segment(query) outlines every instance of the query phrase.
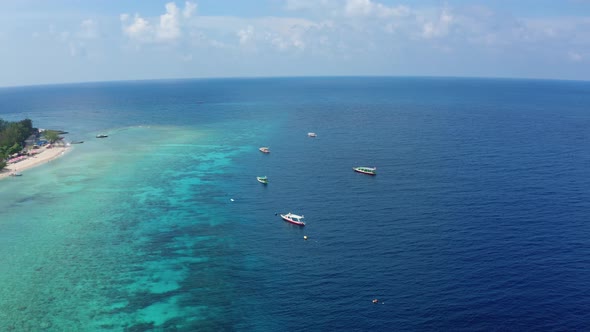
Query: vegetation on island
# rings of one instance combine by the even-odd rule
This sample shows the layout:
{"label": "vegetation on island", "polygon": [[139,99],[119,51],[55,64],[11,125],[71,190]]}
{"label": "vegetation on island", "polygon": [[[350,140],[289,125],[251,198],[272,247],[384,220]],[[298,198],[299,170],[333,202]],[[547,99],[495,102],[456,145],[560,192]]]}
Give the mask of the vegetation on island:
{"label": "vegetation on island", "polygon": [[16,122],[5,121],[0,118],[0,170],[5,167],[7,158],[13,154],[21,152],[25,145],[25,140],[29,137],[37,132],[37,129],[33,128],[32,121],[28,119]]}
{"label": "vegetation on island", "polygon": [[53,144],[62,138],[58,135],[60,135],[60,131],[52,130],[47,130],[43,131],[43,137],[51,144]]}

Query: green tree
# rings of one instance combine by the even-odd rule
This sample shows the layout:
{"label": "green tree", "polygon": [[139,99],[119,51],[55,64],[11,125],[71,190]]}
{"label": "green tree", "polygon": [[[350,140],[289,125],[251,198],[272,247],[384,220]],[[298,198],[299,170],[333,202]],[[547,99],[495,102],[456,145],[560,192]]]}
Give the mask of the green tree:
{"label": "green tree", "polygon": [[19,122],[23,128],[24,128],[27,135],[28,136],[32,133],[33,129],[32,122],[33,121],[29,119],[25,119]]}
{"label": "green tree", "polygon": [[3,169],[6,165],[5,160],[12,154],[21,151],[25,141],[29,136],[35,132],[35,130],[30,119],[26,119],[18,122],[11,122],[0,119],[0,169]]}
{"label": "green tree", "polygon": [[11,156],[12,154],[20,152],[22,149],[22,148],[19,143],[14,143],[11,147],[6,150],[6,154],[7,156]]}
{"label": "green tree", "polygon": [[7,156],[3,148],[5,148],[0,146],[0,171],[7,165],[5,161],[5,160],[7,157]]}
{"label": "green tree", "polygon": [[43,132],[43,136],[52,144],[56,142],[60,139],[58,132],[53,130],[46,130]]}

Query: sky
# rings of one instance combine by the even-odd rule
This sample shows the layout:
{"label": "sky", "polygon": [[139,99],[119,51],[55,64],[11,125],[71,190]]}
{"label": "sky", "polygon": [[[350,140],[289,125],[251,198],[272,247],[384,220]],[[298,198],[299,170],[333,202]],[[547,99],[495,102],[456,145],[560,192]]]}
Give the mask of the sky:
{"label": "sky", "polygon": [[208,0],[174,1],[142,0],[0,0],[0,86],[10,86],[97,81],[223,77],[320,76],[426,76],[491,77],[590,80],[590,0],[473,0],[421,1],[369,0]]}

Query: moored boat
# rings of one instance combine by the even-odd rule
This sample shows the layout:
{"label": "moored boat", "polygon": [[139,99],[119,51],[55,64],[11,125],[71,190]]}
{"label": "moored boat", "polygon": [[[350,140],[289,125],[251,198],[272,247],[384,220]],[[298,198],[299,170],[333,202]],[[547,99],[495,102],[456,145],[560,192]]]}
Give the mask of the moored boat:
{"label": "moored boat", "polygon": [[281,218],[286,221],[293,224],[300,226],[305,226],[305,222],[304,222],[301,220],[305,217],[302,215],[298,215],[288,212],[290,213],[284,214],[280,214]]}
{"label": "moored boat", "polygon": [[104,134],[100,134],[95,136],[97,137],[95,138],[105,138],[109,136]]}
{"label": "moored boat", "polygon": [[22,176],[22,173],[14,172],[13,172],[9,174],[9,176],[18,177],[18,176]]}
{"label": "moored boat", "polygon": [[269,147],[260,147],[259,150],[264,153],[270,153]]}
{"label": "moored boat", "polygon": [[371,175],[376,175],[376,167],[353,167],[353,170],[360,173]]}
{"label": "moored boat", "polygon": [[259,182],[266,185],[267,183],[268,185],[268,178],[265,176],[261,177],[258,177],[256,178],[258,182]]}

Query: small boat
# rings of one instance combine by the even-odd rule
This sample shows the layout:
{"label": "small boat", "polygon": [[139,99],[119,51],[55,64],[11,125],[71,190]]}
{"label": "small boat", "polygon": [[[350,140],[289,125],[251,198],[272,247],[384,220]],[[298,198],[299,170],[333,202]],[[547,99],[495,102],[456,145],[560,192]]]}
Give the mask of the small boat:
{"label": "small boat", "polygon": [[18,177],[18,176],[22,176],[22,173],[14,172],[13,172],[9,174],[9,176]]}
{"label": "small boat", "polygon": [[270,153],[269,147],[260,147],[259,150],[264,153]]}
{"label": "small boat", "polygon": [[258,177],[256,178],[258,182],[259,182],[266,185],[267,183],[268,185],[268,180],[266,176],[262,176],[264,177]]}
{"label": "small boat", "polygon": [[84,141],[72,141],[71,144],[80,144],[84,143]]}
{"label": "small boat", "polygon": [[317,134],[313,132],[309,132],[307,135],[309,136],[307,137],[317,137]]}
{"label": "small boat", "polygon": [[376,167],[353,167],[353,170],[360,173],[371,175],[376,175]]}
{"label": "small boat", "polygon": [[286,221],[296,225],[303,226],[305,226],[305,222],[304,222],[301,220],[305,217],[302,215],[297,215],[289,212],[288,214],[280,214],[281,218]]}
{"label": "small boat", "polygon": [[109,136],[104,134],[100,134],[95,136],[97,137],[95,138],[105,138]]}

